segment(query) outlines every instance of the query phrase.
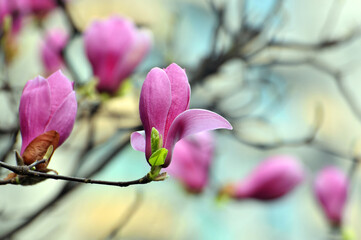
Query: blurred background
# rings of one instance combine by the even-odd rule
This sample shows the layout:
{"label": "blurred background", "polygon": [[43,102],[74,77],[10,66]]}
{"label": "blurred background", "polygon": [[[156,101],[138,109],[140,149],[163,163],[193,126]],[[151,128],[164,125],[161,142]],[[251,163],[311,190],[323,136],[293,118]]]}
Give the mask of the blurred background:
{"label": "blurred background", "polygon": [[[0,160],[15,164],[13,149],[19,150],[21,145],[18,118],[18,106],[22,90],[27,81],[39,75],[48,76],[41,58],[41,48],[46,32],[52,29],[61,29],[69,35],[69,40],[61,53],[64,58],[63,73],[74,82],[78,101],[78,117],[71,136],[55,153],[49,166],[63,175],[76,176],[113,181],[137,180],[150,170],[143,153],[133,150],[129,143],[129,133],[141,127],[138,110],[139,93],[146,75],[152,67],[166,67],[173,61],[186,70],[192,89],[191,108],[202,108],[214,111],[225,117],[234,127],[233,131],[215,130],[215,155],[211,166],[208,185],[198,194],[189,193],[177,179],[171,176],[164,181],[124,188],[48,180],[32,186],[3,185],[0,189],[0,239],[227,239],[278,240],[331,239],[330,228],[314,196],[312,185],[316,173],[325,166],[335,165],[350,176],[351,186],[343,222],[344,239],[361,239],[360,176],[357,166],[361,144],[361,100],[356,89],[361,88],[360,80],[361,48],[361,2],[354,0],[261,0],[121,0],[70,0],[53,2],[56,6],[45,12],[22,15],[20,29],[9,30],[9,24],[15,26],[17,14],[2,19],[0,61]],[[149,52],[123,84],[119,93],[109,96],[95,92],[93,71],[84,49],[83,33],[95,19],[105,19],[118,14],[132,20],[140,28],[149,30],[153,37]],[[240,200],[217,201],[217,193],[222,186],[243,179],[268,156],[291,155],[303,164],[307,177],[298,187],[284,197],[272,201]],[[5,177],[9,171],[0,168],[1,175]]]}

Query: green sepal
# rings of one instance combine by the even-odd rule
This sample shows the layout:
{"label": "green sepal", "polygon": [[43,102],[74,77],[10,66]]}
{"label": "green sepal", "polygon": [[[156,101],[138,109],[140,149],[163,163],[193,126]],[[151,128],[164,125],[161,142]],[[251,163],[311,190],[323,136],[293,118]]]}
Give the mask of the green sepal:
{"label": "green sepal", "polygon": [[115,95],[118,96],[122,97],[129,93],[133,90],[133,86],[130,78],[127,78],[123,80],[120,86],[116,92]]}
{"label": "green sepal", "polygon": [[226,194],[220,193],[216,196],[215,201],[218,206],[226,205],[224,204],[228,203],[231,199],[230,196]]}
{"label": "green sepal", "polygon": [[89,100],[98,100],[99,96],[97,95],[96,86],[98,82],[98,81],[97,77],[93,77],[91,80],[84,84],[80,86],[79,85],[77,89],[77,93],[80,96]]}
{"label": "green sepal", "polygon": [[151,148],[152,154],[153,154],[163,146],[162,136],[159,133],[157,129],[153,127],[151,133]]}
{"label": "green sepal", "polygon": [[167,158],[168,150],[165,148],[161,148],[157,150],[151,155],[151,156],[148,161],[149,161],[149,163],[152,167],[159,166],[163,165],[165,162],[166,156]]}
{"label": "green sepal", "polygon": [[153,181],[158,177],[160,172],[162,168],[163,167],[157,166],[153,166],[152,165],[151,170],[148,174],[149,179],[152,181]]}
{"label": "green sepal", "polygon": [[4,32],[9,33],[11,30],[13,23],[13,21],[11,20],[13,20],[11,16],[6,16],[3,21],[3,28]]}

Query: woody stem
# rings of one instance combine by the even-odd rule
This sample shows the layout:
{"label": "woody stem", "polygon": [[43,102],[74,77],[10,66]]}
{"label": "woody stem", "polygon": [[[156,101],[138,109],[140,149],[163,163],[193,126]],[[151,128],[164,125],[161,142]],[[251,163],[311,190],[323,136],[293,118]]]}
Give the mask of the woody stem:
{"label": "woody stem", "polygon": [[[10,170],[15,173],[21,175],[43,178],[58,180],[62,180],[76,182],[91,184],[106,185],[122,187],[127,187],[131,185],[136,185],[145,184],[149,183],[153,181],[151,178],[149,178],[148,174],[141,178],[135,180],[129,181],[111,181],[95,180],[87,178],[73,177],[70,176],[56,175],[46,173],[32,170],[27,166],[15,166],[2,162],[0,162],[0,166]],[[12,181],[3,181],[3,183],[1,181],[0,184],[14,184],[16,183]]]}

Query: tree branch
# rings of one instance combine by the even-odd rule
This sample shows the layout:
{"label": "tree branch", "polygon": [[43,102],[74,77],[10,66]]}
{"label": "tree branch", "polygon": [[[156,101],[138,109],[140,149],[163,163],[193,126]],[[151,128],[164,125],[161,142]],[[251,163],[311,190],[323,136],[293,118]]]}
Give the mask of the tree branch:
{"label": "tree branch", "polygon": [[31,166],[14,166],[0,161],[0,166],[10,170],[15,173],[19,175],[19,179],[9,182],[11,184],[17,184],[21,183],[21,178],[27,178],[24,176],[29,176],[39,178],[47,179],[62,180],[89,184],[108,185],[112,186],[125,187],[132,185],[146,184],[152,182],[148,174],[143,177],[136,180],[128,181],[111,181],[95,180],[87,178],[74,177],[70,176],[58,175],[50,174],[43,172],[32,170]]}

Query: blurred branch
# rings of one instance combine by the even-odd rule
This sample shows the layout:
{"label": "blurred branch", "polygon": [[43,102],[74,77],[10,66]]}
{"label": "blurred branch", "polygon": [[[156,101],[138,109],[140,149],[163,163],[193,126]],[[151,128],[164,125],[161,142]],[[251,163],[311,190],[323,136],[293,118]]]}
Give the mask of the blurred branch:
{"label": "blurred branch", "polygon": [[126,211],[125,215],[120,221],[113,229],[108,236],[103,239],[105,239],[110,240],[115,239],[116,236],[120,234],[119,233],[126,225],[131,219],[135,214],[141,205],[141,204],[143,200],[143,194],[137,190],[135,198],[133,202],[129,207],[127,213]]}
{"label": "blurred branch", "polygon": [[12,133],[10,142],[7,148],[4,149],[3,153],[0,154],[0,162],[4,162],[9,155],[12,149],[13,149],[16,142],[17,135],[18,129],[17,131]]}
{"label": "blurred branch", "polygon": [[310,144],[314,141],[321,126],[323,119],[323,110],[321,106],[317,105],[315,110],[315,114],[314,125],[312,129],[308,135],[302,138],[298,139],[292,139],[275,141],[275,142],[267,144],[268,143],[262,143],[252,142],[243,138],[242,139],[239,135],[238,136],[236,131],[232,131],[233,135],[234,136],[235,136],[237,140],[243,144],[256,148],[263,150],[268,150],[287,146],[294,147],[302,146]]}
{"label": "blurred branch", "polygon": [[19,130],[19,127],[16,127],[12,128],[0,128],[0,135],[4,135],[9,134],[11,135],[14,134],[16,135]]}
{"label": "blurred branch", "polygon": [[79,75],[71,62],[69,54],[68,55],[70,44],[76,37],[81,35],[80,31],[77,27],[68,9],[67,4],[65,0],[56,0],[58,7],[63,10],[62,11],[71,30],[70,35],[70,37],[68,43],[61,53],[62,56],[65,61],[65,64],[67,68],[71,74],[75,82],[79,85],[81,80],[79,76]]}
{"label": "blurred branch", "polygon": [[348,105],[351,111],[357,119],[361,122],[361,111],[358,106],[357,102],[353,97],[346,87],[345,82],[342,76],[342,72],[336,69],[334,69],[328,65],[326,63],[319,60],[313,60],[308,63],[316,69],[330,76],[335,81],[337,88],[344,99]]}
{"label": "blurred branch", "polygon": [[[266,33],[266,32],[272,23],[271,19],[277,16],[282,7],[284,0],[276,0],[267,15],[266,15],[261,28],[249,25],[246,18],[242,16],[242,24],[238,34],[234,37],[230,47],[227,51],[219,53],[215,51],[218,33],[221,28],[227,29],[224,22],[224,6],[216,8],[214,2],[210,0],[210,5],[218,21],[215,27],[214,39],[210,53],[201,61],[200,66],[197,66],[192,75],[190,83],[192,85],[199,84],[203,82],[207,76],[211,75],[217,72],[223,64],[232,59],[237,58],[245,61],[248,56],[254,54],[246,51],[246,49],[253,49]],[[260,48],[263,49],[267,42]]]}
{"label": "blurred branch", "polygon": [[267,47],[270,47],[283,48],[302,51],[315,51],[327,49],[333,47],[338,47],[354,40],[361,36],[361,29],[357,28],[349,32],[349,33],[337,38],[331,39],[326,39],[321,41],[317,43],[309,43],[311,44],[294,41],[287,40],[289,41],[281,40],[283,41],[277,40],[271,40],[267,45]]}
{"label": "blurred branch", "polygon": [[67,22],[71,29],[71,36],[80,35],[81,33],[78,29],[74,21],[73,20],[72,16],[71,16],[69,11],[65,0],[56,0],[56,3],[58,7],[62,9],[62,13],[63,12]]}

